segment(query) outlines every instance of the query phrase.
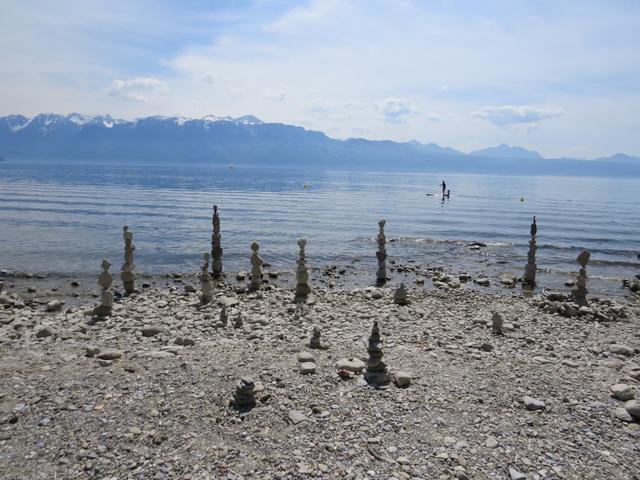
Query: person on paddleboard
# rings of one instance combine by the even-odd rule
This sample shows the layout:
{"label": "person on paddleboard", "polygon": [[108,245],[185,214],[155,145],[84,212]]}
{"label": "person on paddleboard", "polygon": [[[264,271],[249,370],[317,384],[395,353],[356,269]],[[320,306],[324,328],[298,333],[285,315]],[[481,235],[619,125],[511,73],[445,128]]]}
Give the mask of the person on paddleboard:
{"label": "person on paddleboard", "polygon": [[443,180],[441,185],[442,187],[442,195],[445,196],[446,190],[446,184],[444,180]]}

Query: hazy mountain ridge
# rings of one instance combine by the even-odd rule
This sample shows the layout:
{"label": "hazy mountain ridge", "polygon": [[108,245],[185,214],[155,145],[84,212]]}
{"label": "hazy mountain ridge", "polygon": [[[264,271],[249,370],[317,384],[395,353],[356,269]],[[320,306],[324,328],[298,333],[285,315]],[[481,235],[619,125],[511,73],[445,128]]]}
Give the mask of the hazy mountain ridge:
{"label": "hazy mountain ridge", "polygon": [[535,160],[542,160],[543,158],[538,152],[526,149],[522,147],[515,146],[511,146],[504,144],[494,147],[490,147],[470,152],[470,155],[491,158],[507,158],[512,159]]}
{"label": "hazy mountain ridge", "polygon": [[622,154],[591,161],[568,159],[545,160],[535,151],[503,145],[465,153],[433,143],[423,144],[415,140],[402,143],[385,140],[370,140],[359,138],[340,140],[329,138],[324,133],[279,123],[266,123],[251,115],[234,118],[209,115],[199,119],[175,116],[151,116],[128,121],[105,115],[92,116],[72,113],[67,116],[48,113],[29,118],[21,115],[0,116],[0,154],[10,158],[67,159],[153,163],[185,162],[286,167],[342,168],[388,170],[453,171],[480,173],[617,175],[640,176],[640,159]]}

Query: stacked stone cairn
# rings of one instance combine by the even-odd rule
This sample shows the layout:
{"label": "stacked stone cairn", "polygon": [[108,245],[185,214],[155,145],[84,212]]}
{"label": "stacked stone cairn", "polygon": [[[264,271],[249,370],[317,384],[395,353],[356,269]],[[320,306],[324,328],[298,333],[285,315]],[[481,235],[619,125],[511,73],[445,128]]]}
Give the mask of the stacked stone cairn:
{"label": "stacked stone cairn", "polygon": [[124,263],[121,269],[121,273],[120,277],[123,283],[124,290],[126,295],[129,295],[135,292],[134,282],[136,278],[133,252],[135,251],[135,247],[133,244],[133,234],[129,231],[128,226],[124,225],[123,228],[123,239],[125,244],[124,249]]}
{"label": "stacked stone cairn", "polygon": [[201,286],[201,295],[200,299],[203,304],[209,303],[213,297],[213,289],[210,276],[208,271],[209,265],[209,254],[205,252],[203,255],[203,264],[201,268],[200,280]]}
{"label": "stacked stone cairn", "polygon": [[93,315],[100,317],[111,316],[114,298],[110,289],[113,279],[112,275],[108,271],[111,265],[106,259],[103,259],[101,266],[103,270],[98,278],[97,282],[101,287],[101,304],[93,309]]}
{"label": "stacked stone cairn", "polygon": [[525,269],[523,280],[524,283],[530,286],[535,286],[536,274],[537,266],[535,257],[537,248],[536,243],[537,227],[536,218],[534,215],[533,220],[530,229],[530,233],[529,250],[527,255],[528,259]]}
{"label": "stacked stone cairn", "polygon": [[322,344],[321,339],[321,332],[319,327],[318,326],[314,326],[311,338],[309,342],[309,348],[314,349],[326,350],[328,347]]}
{"label": "stacked stone cairn", "polygon": [[377,321],[374,321],[373,327],[368,342],[368,347],[367,351],[369,355],[366,365],[366,371],[363,378],[371,385],[376,386],[380,386],[388,384],[390,380],[386,365],[382,359],[383,355],[382,348],[382,342]]}
{"label": "stacked stone cairn", "polygon": [[502,335],[503,333],[503,323],[504,325],[503,317],[497,312],[493,312],[492,317],[492,334],[497,335]]}
{"label": "stacked stone cairn", "polygon": [[394,303],[398,305],[408,305],[409,303],[407,291],[406,287],[404,283],[401,283],[399,287],[396,290],[394,294]]}
{"label": "stacked stone cairn", "polygon": [[306,240],[302,238],[297,241],[299,248],[299,256],[297,261],[296,280],[296,286],[294,300],[295,303],[304,303],[311,291],[309,284],[309,273],[305,263],[305,252]]}
{"label": "stacked stone cairn", "polygon": [[377,285],[383,285],[387,281],[386,262],[387,255],[386,252],[386,239],[384,231],[386,220],[382,219],[378,222],[379,228],[379,232],[377,237],[378,249],[377,254],[376,252],[378,262],[377,279]]}
{"label": "stacked stone cairn", "polygon": [[580,306],[588,306],[587,296],[588,291],[586,287],[587,281],[587,274],[586,267],[590,258],[590,252],[584,251],[579,254],[576,260],[581,267],[578,274],[574,287],[571,292],[572,301]]}
{"label": "stacked stone cairn", "polygon": [[228,317],[225,306],[222,306],[220,313],[219,320],[221,324],[223,327],[227,327],[228,325]]}
{"label": "stacked stone cairn", "polygon": [[256,405],[254,389],[255,389],[255,384],[254,380],[243,376],[236,384],[234,395],[230,403],[234,407],[238,409],[247,409]]}
{"label": "stacked stone cairn", "polygon": [[241,312],[238,312],[234,319],[234,323],[233,326],[235,329],[239,329],[243,327],[244,323],[243,319],[242,314]]}
{"label": "stacked stone cairn", "polygon": [[218,212],[218,208],[215,204],[213,207],[214,211],[212,219],[213,230],[211,243],[212,247],[211,253],[212,261],[212,271],[211,276],[216,280],[222,278],[222,260],[223,250],[221,246],[220,220]]}
{"label": "stacked stone cairn", "polygon": [[254,291],[260,288],[262,278],[262,274],[261,267],[263,263],[263,259],[258,255],[259,248],[259,244],[254,241],[251,245],[252,254],[250,258],[251,265],[252,267],[251,272],[249,289]]}

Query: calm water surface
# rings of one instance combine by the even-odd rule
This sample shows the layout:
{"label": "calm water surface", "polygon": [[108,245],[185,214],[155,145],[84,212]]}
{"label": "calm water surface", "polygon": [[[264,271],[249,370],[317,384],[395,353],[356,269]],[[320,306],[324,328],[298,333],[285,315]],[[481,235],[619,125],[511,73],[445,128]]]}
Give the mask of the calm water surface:
{"label": "calm water surface", "polygon": [[[351,264],[362,270],[374,270],[378,218],[387,218],[388,255],[402,263],[412,260],[425,264],[446,266],[450,271],[521,273],[526,259],[529,225],[534,214],[538,219],[538,264],[542,286],[558,287],[578,270],[574,259],[582,248],[593,252],[589,270],[594,291],[620,292],[620,279],[640,273],[640,218],[638,214],[640,191],[638,180],[567,177],[519,177],[446,174],[445,179],[453,194],[443,202],[438,194],[442,176],[408,173],[318,172],[194,166],[141,166],[33,163],[8,161],[0,163],[0,269],[81,275],[97,273],[102,258],[110,259],[116,272],[122,261],[121,225],[128,224],[134,233],[137,270],[148,273],[196,272],[202,253],[210,248],[212,203],[220,206],[225,270],[248,270],[249,244],[256,239],[260,244],[262,258],[276,267],[293,268],[297,251],[296,240],[303,235],[308,241],[308,258],[310,265]],[[487,242],[488,247],[478,252],[468,248],[471,241]]]}

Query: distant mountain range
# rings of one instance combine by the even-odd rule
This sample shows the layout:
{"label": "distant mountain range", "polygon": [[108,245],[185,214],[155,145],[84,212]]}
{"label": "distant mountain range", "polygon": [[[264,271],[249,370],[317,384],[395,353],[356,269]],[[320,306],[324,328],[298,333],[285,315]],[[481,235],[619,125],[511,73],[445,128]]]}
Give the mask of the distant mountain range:
{"label": "distant mountain range", "polygon": [[90,116],[73,113],[68,115],[42,114],[30,118],[20,115],[0,116],[0,156],[10,159],[67,160],[142,163],[166,163],[179,162],[299,168],[303,167],[324,168],[485,173],[632,176],[640,176],[640,158],[620,154],[595,160],[559,159],[544,159],[537,152],[505,145],[465,153],[433,143],[378,141],[355,138],[340,140],[329,138],[323,133],[281,123],[266,123],[251,115],[236,118],[208,116],[198,119],[179,117],[152,116],[129,121],[114,118],[108,115]]}

